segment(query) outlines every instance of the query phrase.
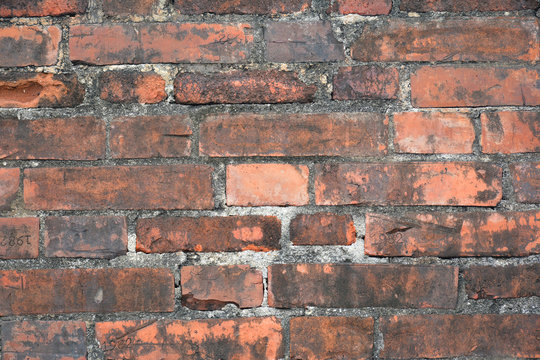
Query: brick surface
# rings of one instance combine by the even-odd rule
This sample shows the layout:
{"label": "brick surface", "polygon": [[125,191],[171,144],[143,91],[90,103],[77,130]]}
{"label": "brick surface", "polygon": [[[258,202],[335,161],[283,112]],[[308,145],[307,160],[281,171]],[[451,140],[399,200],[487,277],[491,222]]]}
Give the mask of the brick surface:
{"label": "brick surface", "polygon": [[[18,67],[32,65],[38,66],[53,65],[57,62],[59,45],[61,38],[61,29],[56,26],[41,27],[39,26],[11,26],[7,27],[0,27],[0,48],[2,48],[2,52],[0,52],[0,67]],[[0,14],[2,10],[2,6],[0,3]]]}
{"label": "brick surface", "polygon": [[230,104],[253,103],[290,103],[299,102],[303,103],[312,101],[317,89],[315,85],[308,85],[299,79],[296,73],[273,70],[249,70],[245,71],[233,71],[209,74],[197,73],[180,73],[174,82],[176,103],[187,104],[217,104],[221,103]]}
{"label": "brick surface", "polygon": [[470,67],[436,67],[424,66],[411,74],[411,98],[413,106],[422,107],[457,107],[500,106],[505,105],[528,106],[540,105],[540,90],[537,86],[540,76],[540,70],[534,68]]}
{"label": "brick surface", "polygon": [[169,312],[174,310],[174,277],[169,269],[145,269],[130,268],[126,269],[50,269],[28,270],[0,270],[0,315],[49,314],[88,312],[102,313],[111,312]]}
{"label": "brick surface", "polygon": [[371,156],[386,154],[388,134],[388,120],[383,114],[373,113],[294,114],[261,114],[244,113],[239,115],[219,114],[209,116],[201,123],[199,149],[201,154],[214,157],[245,156]]}
{"label": "brick surface", "polygon": [[106,140],[105,123],[100,119],[92,117],[72,117],[70,118],[59,118],[28,120],[6,119],[0,120],[0,158],[21,160],[32,159],[78,160],[93,160],[105,158]]}
{"label": "brick surface", "polygon": [[388,307],[401,308],[443,308],[452,309],[456,307],[457,297],[458,267],[449,266],[426,266],[386,264],[274,264],[268,268],[268,303],[270,307],[285,308],[291,308],[312,306],[330,308]]}
{"label": "brick surface", "polygon": [[454,12],[475,11],[510,11],[515,10],[538,9],[538,3],[534,0],[449,0],[432,0],[428,1],[420,0],[402,0],[400,4],[400,10],[405,11],[423,12],[440,11]]}
{"label": "brick surface", "polygon": [[177,23],[141,23],[129,24],[96,25],[73,25],[70,29],[69,49],[71,61],[100,65],[111,64],[168,63],[232,63],[245,61],[250,54],[253,41],[251,26],[247,24]]}
{"label": "brick surface", "polygon": [[311,0],[216,0],[175,0],[174,5],[182,14],[201,14],[205,13],[226,14],[271,14],[294,13],[307,10],[311,4]]}
{"label": "brick surface", "polygon": [[51,74],[47,73],[15,72],[0,74],[0,108],[25,108],[48,107],[52,108],[65,107],[74,107],[80,104],[84,99],[85,91],[83,86],[79,83],[76,75],[69,73]]}
{"label": "brick surface", "polygon": [[373,318],[347,317],[296,317],[290,319],[290,347],[291,359],[314,360],[349,359],[371,359],[372,355],[374,323]]}
{"label": "brick surface", "polygon": [[11,17],[30,16],[34,17],[49,16],[58,16],[68,14],[81,14],[85,12],[88,6],[88,0],[3,0],[0,4],[0,17]]}
{"label": "brick surface", "polygon": [[106,358],[119,359],[138,359],[142,360],[187,358],[192,359],[236,359],[257,360],[261,359],[276,360],[284,357],[284,349],[281,323],[279,319],[272,317],[255,318],[182,320],[149,320],[102,322],[96,323],[96,336],[100,347],[104,352]]}
{"label": "brick surface", "polygon": [[184,165],[156,166],[137,166],[58,168],[46,168],[26,169],[24,183],[24,199],[26,206],[31,209],[70,210],[97,209],[208,209],[214,207],[213,193],[211,181],[212,169],[209,165]]}
{"label": "brick surface", "polygon": [[468,162],[440,162],[434,163],[426,162],[412,163],[366,163],[319,164],[315,165],[315,196],[316,204],[323,205],[365,204],[386,205],[457,205],[480,206],[496,206],[501,199],[502,193],[501,177],[502,173],[502,168],[492,164]]}
{"label": "brick surface", "polygon": [[481,114],[482,134],[481,143],[483,153],[505,153],[540,152],[540,112],[527,112],[501,111],[499,112],[488,112]]}
{"label": "brick surface", "polygon": [[527,358],[540,356],[537,344],[537,336],[540,325],[540,316],[515,314],[511,315],[486,314],[472,315],[406,315],[381,318],[380,327],[384,340],[384,347],[380,354],[381,358],[401,359],[420,358],[445,358],[463,356],[477,356],[489,358],[500,357],[512,357]]}
{"label": "brick surface", "polygon": [[475,138],[475,133],[472,121],[468,114],[440,112],[406,112],[394,114],[394,127],[395,131],[394,142],[395,151],[402,153],[414,153],[427,154],[446,153],[453,154],[472,153],[472,149]]}
{"label": "brick surface", "polygon": [[75,257],[98,258],[112,258],[127,254],[127,244],[128,240],[126,218],[118,216],[65,216],[61,217],[47,217],[45,221],[44,244],[46,257]]}
{"label": "brick surface", "polygon": [[344,67],[340,68],[334,79],[333,86],[334,84],[333,100],[378,99],[396,99],[399,88],[399,76],[398,71],[394,68],[384,68],[377,66],[368,66]]}
{"label": "brick surface", "polygon": [[540,296],[540,264],[527,265],[507,266],[503,267],[497,266],[472,266],[463,270],[463,275],[465,282],[465,287],[468,297],[474,299],[485,299],[514,298],[536,296]]}
{"label": "brick surface", "polygon": [[305,205],[309,202],[308,191],[308,179],[309,171],[307,166],[301,165],[279,164],[241,164],[227,166],[226,183],[227,204],[241,206],[254,206],[273,205],[277,206],[292,205]]}
{"label": "brick surface", "polygon": [[389,215],[370,213],[366,214],[366,233],[364,246],[366,254],[374,256],[431,256],[448,257],[471,256],[526,256],[540,253],[540,211],[526,211],[524,212],[504,212],[490,213],[482,212],[448,213],[433,212],[427,213],[407,213],[400,215]]}
{"label": "brick surface", "polygon": [[351,47],[351,54],[353,58],[362,61],[506,61],[521,60],[528,61],[537,60],[539,55],[538,22],[534,17],[525,18],[484,18],[431,20],[421,19],[393,19],[378,23],[370,23]]}
{"label": "brick surface", "polygon": [[259,270],[253,269],[248,265],[231,265],[229,266],[181,266],[181,272],[182,304],[189,308],[199,310],[214,310],[223,308],[227,304],[234,304],[240,308],[251,308],[261,306],[263,298],[263,281],[262,274]]}
{"label": "brick surface", "polygon": [[85,360],[87,355],[86,342],[86,326],[85,322],[79,321],[12,321],[3,323],[1,332],[2,340],[2,355],[4,360],[33,359],[42,359]]}
{"label": "brick surface", "polygon": [[112,16],[128,16],[136,14],[139,15],[151,15],[153,9],[159,7],[159,0],[103,0],[102,8],[105,15]]}
{"label": "brick surface", "polygon": [[392,0],[333,0],[327,12],[333,12],[338,13],[344,15],[350,14],[371,15],[385,15],[390,13],[392,6]]}
{"label": "brick surface", "polygon": [[350,245],[356,241],[356,232],[352,217],[351,215],[341,215],[329,213],[319,213],[317,214],[304,214],[298,215],[291,220],[290,227],[290,236],[291,242],[295,245]]}
{"label": "brick surface", "polygon": [[154,72],[120,71],[108,71],[100,74],[99,83],[100,98],[107,101],[115,103],[136,103],[151,104],[158,103],[166,99],[167,95],[165,91],[165,81],[161,76]]}
{"label": "brick surface", "polygon": [[202,252],[239,251],[247,250],[260,251],[268,251],[280,249],[279,241],[281,236],[281,223],[277,217],[271,216],[228,216],[226,217],[200,217],[196,218],[186,217],[163,217],[143,219],[139,219],[137,223],[137,250],[148,253],[159,253],[183,251],[188,252],[196,251]]}
{"label": "brick surface", "polygon": [[187,115],[175,115],[173,116],[149,116],[123,117],[115,119],[111,122],[110,141],[111,156],[114,158],[123,158],[182,157],[189,156],[191,152],[191,144],[192,126],[191,121]]}
{"label": "brick surface", "polygon": [[0,210],[9,210],[13,201],[14,201],[17,196],[17,193],[19,189],[19,184],[20,170],[16,168],[0,168]]}
{"label": "brick surface", "polygon": [[39,218],[27,217],[29,218],[0,218],[0,259],[12,259],[37,258],[39,250]]}
{"label": "brick surface", "polygon": [[523,162],[521,163],[516,163],[510,164],[510,168],[515,195],[518,202],[525,203],[540,203],[540,162]]}

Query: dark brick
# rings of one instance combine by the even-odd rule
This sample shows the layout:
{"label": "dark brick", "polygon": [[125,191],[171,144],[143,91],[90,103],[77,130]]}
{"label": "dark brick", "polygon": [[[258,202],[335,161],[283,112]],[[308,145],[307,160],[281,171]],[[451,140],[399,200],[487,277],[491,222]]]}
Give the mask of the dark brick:
{"label": "dark brick", "polygon": [[122,71],[108,71],[100,74],[99,83],[100,98],[107,101],[115,103],[136,103],[151,104],[158,103],[166,99],[167,95],[165,91],[165,81],[161,76],[154,72]]}
{"label": "dark brick", "polygon": [[175,8],[183,14],[201,14],[205,13],[226,14],[273,14],[292,13],[304,11],[309,8],[311,4],[311,0],[174,0]]}
{"label": "dark brick", "polygon": [[25,17],[30,16],[34,17],[49,16],[57,16],[69,14],[69,15],[85,13],[88,6],[88,0],[3,0],[0,4],[0,17]]}
{"label": "dark brick", "polygon": [[540,296],[540,264],[527,265],[507,266],[503,267],[499,266],[472,266],[463,270],[463,275],[465,282],[465,286],[468,297],[474,299],[520,298],[521,297]]}
{"label": "dark brick", "polygon": [[350,14],[371,15],[385,15],[390,13],[392,6],[392,0],[332,0],[329,8],[327,13],[338,13],[344,15]]}
{"label": "dark brick", "polygon": [[291,242],[295,245],[350,245],[356,241],[356,232],[352,217],[351,215],[342,215],[327,213],[320,213],[316,214],[301,214],[292,219],[290,226],[290,236]]}
{"label": "dark brick", "polygon": [[404,11],[423,12],[439,11],[440,12],[455,12],[478,11],[507,11],[533,9],[538,9],[538,2],[535,0],[432,0],[428,1],[422,0],[402,0],[400,4],[400,10]]}
{"label": "dark brick", "polygon": [[333,100],[339,100],[376,99],[396,99],[399,88],[399,76],[398,71],[394,68],[384,68],[377,66],[357,66],[353,67],[344,67],[340,68],[338,74],[335,76],[333,84]]}
{"label": "dark brick", "polygon": [[18,168],[0,168],[0,210],[7,210],[11,209],[11,205],[17,196],[17,193],[19,189],[19,185],[20,171]]}
{"label": "dark brick", "polygon": [[39,218],[0,218],[0,259],[11,259],[34,258],[38,258],[39,236]]}
{"label": "dark brick", "polygon": [[524,162],[520,163],[516,163],[510,164],[510,169],[512,176],[512,181],[517,201],[523,203],[540,203],[540,162]]}
{"label": "dark brick", "polygon": [[[54,26],[43,27],[41,26],[11,26],[7,27],[0,27],[0,48],[3,50],[0,53],[0,67],[19,67],[31,65],[37,66],[54,65],[57,63],[59,44],[62,36],[60,27]],[[2,4],[0,4],[0,13],[2,10]]]}
{"label": "dark brick", "polygon": [[159,0],[102,0],[103,2],[102,8],[105,15],[112,16],[121,16],[142,15],[151,15],[153,9],[159,5]]}
{"label": "dark brick", "polygon": [[540,112],[512,111],[502,111],[498,112],[489,112],[481,114],[482,134],[481,143],[483,153],[503,153],[507,154],[512,153],[540,152]]}

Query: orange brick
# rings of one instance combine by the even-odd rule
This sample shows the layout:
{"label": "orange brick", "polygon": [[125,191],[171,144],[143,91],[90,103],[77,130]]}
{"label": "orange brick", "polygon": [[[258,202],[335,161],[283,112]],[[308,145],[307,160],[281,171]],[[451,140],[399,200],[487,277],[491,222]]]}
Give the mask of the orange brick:
{"label": "orange brick", "polygon": [[481,114],[482,131],[481,144],[483,153],[503,153],[507,154],[511,153],[540,152],[540,112],[529,112],[502,111],[498,112],[489,112]]}
{"label": "orange brick", "polygon": [[[8,27],[0,27],[0,46],[2,50],[0,53],[0,66],[5,67],[19,67],[32,65],[36,66],[55,65],[58,59],[58,50],[62,34],[61,29],[57,26],[50,26],[46,27],[36,26],[10,26]],[[0,3],[0,14],[4,5]]]}

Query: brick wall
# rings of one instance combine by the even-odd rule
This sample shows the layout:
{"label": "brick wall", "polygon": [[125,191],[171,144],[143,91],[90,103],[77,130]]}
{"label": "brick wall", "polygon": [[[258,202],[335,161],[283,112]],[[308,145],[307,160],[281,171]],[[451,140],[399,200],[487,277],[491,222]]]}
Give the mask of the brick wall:
{"label": "brick wall", "polygon": [[2,359],[307,359],[540,358],[540,98],[539,1],[525,0],[1,0],[0,5],[0,332]]}

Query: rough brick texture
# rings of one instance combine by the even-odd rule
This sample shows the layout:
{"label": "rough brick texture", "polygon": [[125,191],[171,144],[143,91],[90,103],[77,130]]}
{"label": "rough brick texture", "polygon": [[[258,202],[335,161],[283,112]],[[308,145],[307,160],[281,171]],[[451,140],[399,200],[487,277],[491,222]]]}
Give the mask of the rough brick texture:
{"label": "rough brick texture", "polygon": [[522,163],[514,163],[510,165],[510,167],[515,194],[517,201],[523,203],[540,203],[540,162],[524,162]]}
{"label": "rough brick texture", "polygon": [[433,0],[429,1],[417,0],[402,0],[400,4],[400,9],[404,11],[424,12],[439,11],[455,12],[474,11],[510,11],[515,10],[538,9],[538,3],[534,0],[449,0]]}
{"label": "rough brick texture", "polygon": [[114,103],[130,103],[137,102],[147,104],[159,103],[164,100],[167,96],[165,92],[165,80],[160,76],[153,72],[147,72],[143,73],[131,71],[114,72],[110,71],[101,74],[99,79],[100,99]]}
{"label": "rough brick texture", "polygon": [[39,218],[0,218],[0,259],[12,259],[37,258],[39,249]]}
{"label": "rough brick texture", "polygon": [[392,0],[332,0],[328,12],[334,12],[345,15],[349,14],[372,15],[382,15],[389,14],[391,10],[392,6]]}
{"label": "rough brick texture", "polygon": [[384,68],[377,66],[358,66],[354,67],[344,67],[340,68],[338,73],[334,79],[334,86],[333,99],[338,100],[377,99],[396,99],[399,88],[399,76],[398,71],[394,68]]}
{"label": "rough brick texture", "polygon": [[482,151],[485,153],[503,153],[540,152],[540,112],[522,112],[503,111],[499,112],[489,112],[481,114],[482,134]]}
{"label": "rough brick texture", "polygon": [[7,210],[11,208],[11,203],[16,199],[17,193],[19,189],[20,177],[20,170],[17,168],[0,168],[0,210]]}
{"label": "rough brick texture", "polygon": [[26,26],[22,27],[16,26],[0,27],[0,46],[2,49],[0,56],[0,66],[5,67],[19,67],[31,65],[39,66],[46,65],[54,65],[58,58],[58,50],[61,37],[61,29],[56,26],[43,27],[31,26]]}
{"label": "rough brick texture", "polygon": [[174,0],[175,8],[183,14],[201,14],[205,13],[226,14],[282,14],[300,12],[308,9],[311,4],[311,0],[216,0]]}
{"label": "rough brick texture", "polygon": [[353,218],[349,215],[341,215],[326,213],[318,213],[320,214],[303,215],[299,215],[291,220],[290,229],[290,234],[291,242],[295,245],[350,245],[356,241],[356,233]]}
{"label": "rough brick texture", "polygon": [[23,17],[30,16],[34,17],[49,16],[58,16],[67,14],[71,15],[76,14],[81,14],[85,12],[88,6],[88,0],[4,0],[0,5],[0,17]]}

